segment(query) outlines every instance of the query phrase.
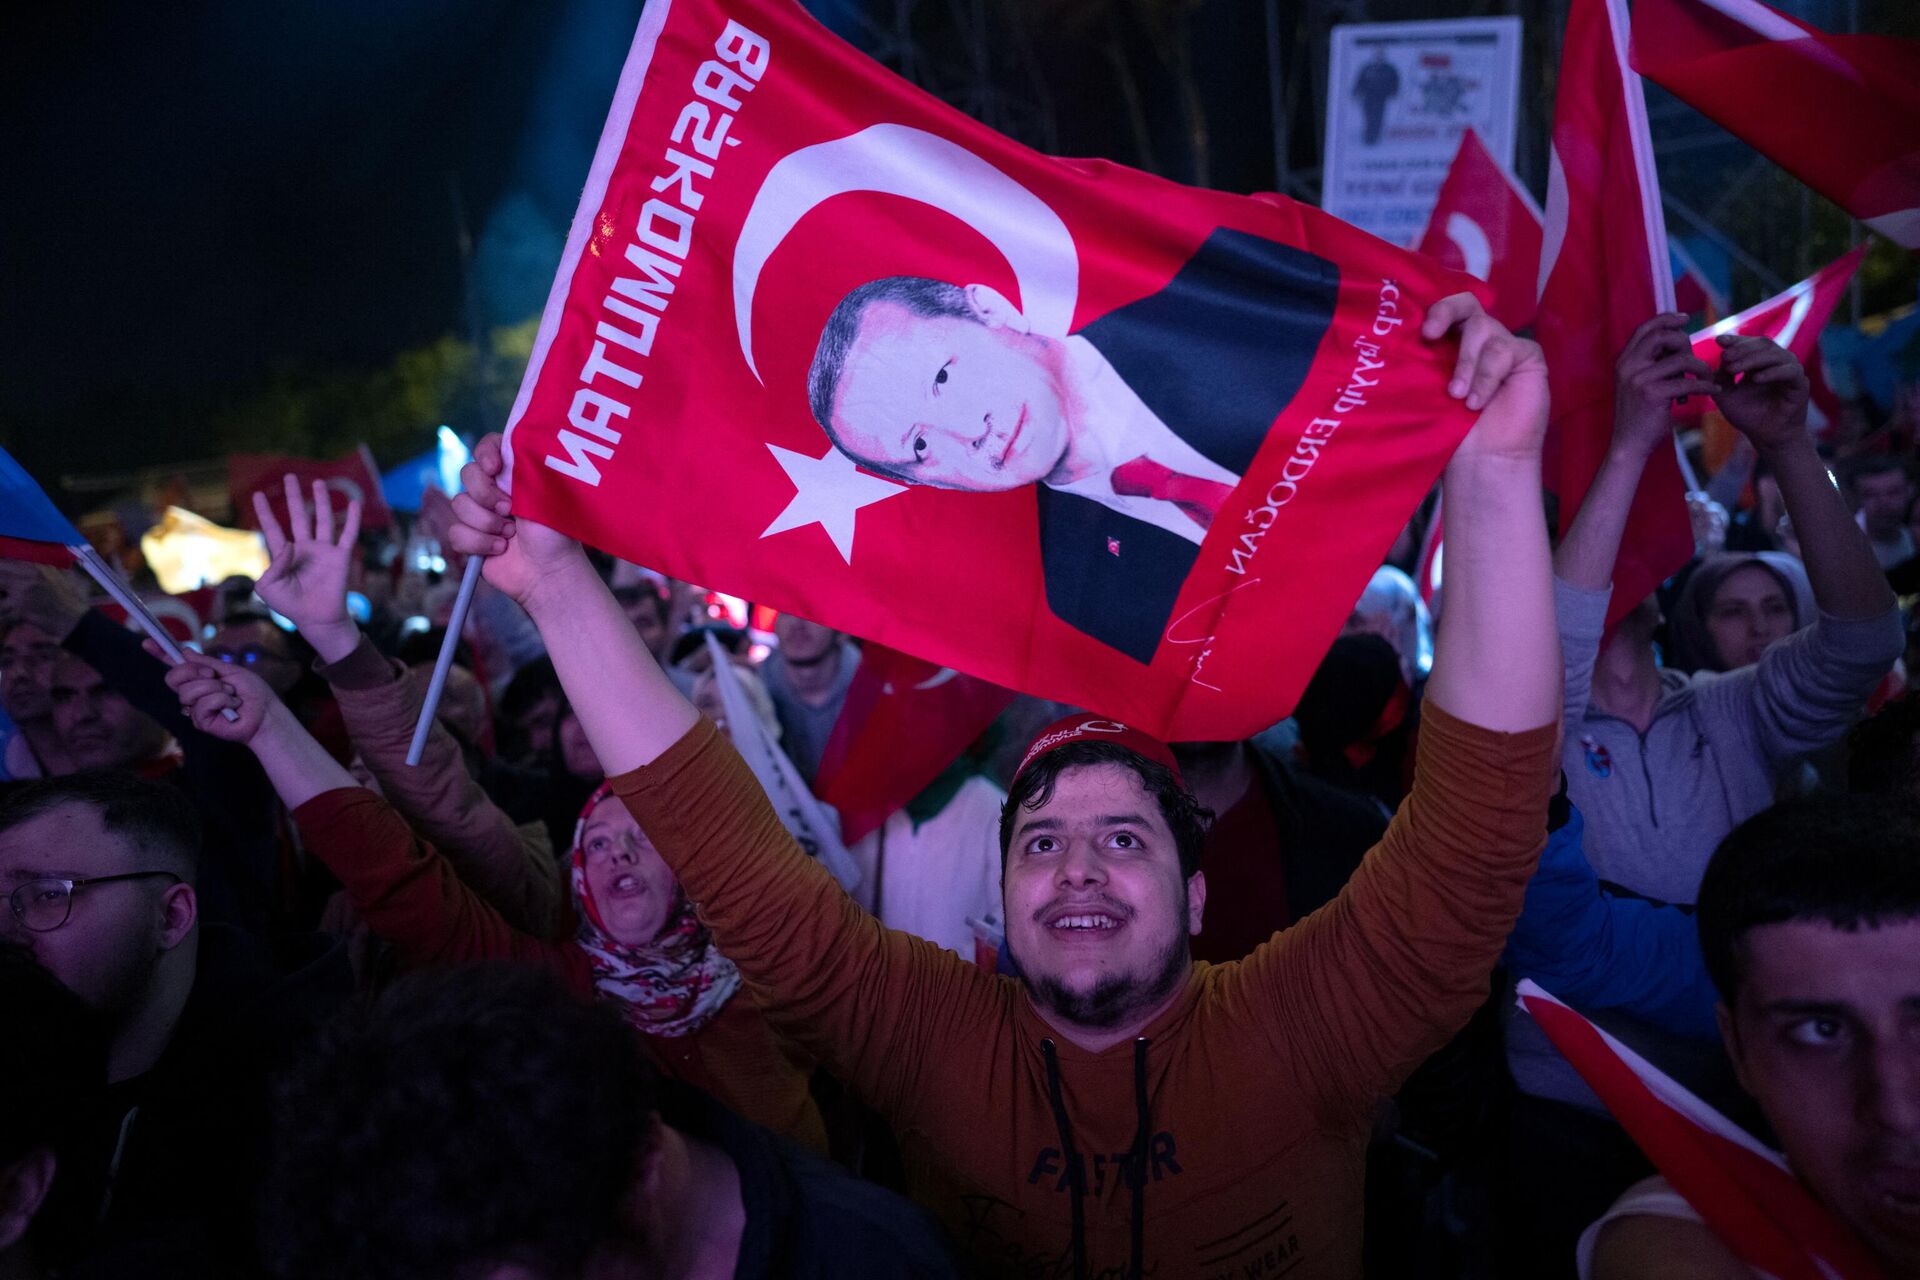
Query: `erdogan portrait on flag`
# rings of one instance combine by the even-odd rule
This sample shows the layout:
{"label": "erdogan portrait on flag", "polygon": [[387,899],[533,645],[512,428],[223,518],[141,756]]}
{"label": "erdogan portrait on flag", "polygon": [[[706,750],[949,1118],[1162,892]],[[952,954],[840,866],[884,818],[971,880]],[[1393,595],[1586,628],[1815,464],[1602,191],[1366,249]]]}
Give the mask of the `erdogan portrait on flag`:
{"label": "erdogan portrait on flag", "polygon": [[[1041,562],[1048,607],[1067,624],[1143,663],[1151,661],[1204,539],[1280,414],[1301,387],[1332,318],[1340,287],[1337,268],[1314,253],[1239,231],[1216,229],[1162,290],[1099,316],[1071,334],[1052,334],[1001,292],[983,283],[894,275],[863,283],[837,300],[822,329],[807,377],[808,406],[836,449],[859,467],[902,484],[987,493],[1034,486],[1038,505]],[[922,134],[937,163],[951,143]]]}

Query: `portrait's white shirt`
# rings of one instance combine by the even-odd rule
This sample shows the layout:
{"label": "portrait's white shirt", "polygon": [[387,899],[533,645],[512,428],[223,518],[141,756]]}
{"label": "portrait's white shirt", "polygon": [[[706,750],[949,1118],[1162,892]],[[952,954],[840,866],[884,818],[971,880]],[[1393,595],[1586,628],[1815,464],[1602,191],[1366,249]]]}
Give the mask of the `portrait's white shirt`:
{"label": "portrait's white shirt", "polygon": [[1157,526],[1199,545],[1206,531],[1173,501],[1116,494],[1110,476],[1117,466],[1143,456],[1181,474],[1236,486],[1241,477],[1201,454],[1155,416],[1089,341],[1077,335],[1065,339],[1077,386],[1086,397],[1085,440],[1103,461],[1084,479],[1050,487],[1094,500],[1124,515]]}

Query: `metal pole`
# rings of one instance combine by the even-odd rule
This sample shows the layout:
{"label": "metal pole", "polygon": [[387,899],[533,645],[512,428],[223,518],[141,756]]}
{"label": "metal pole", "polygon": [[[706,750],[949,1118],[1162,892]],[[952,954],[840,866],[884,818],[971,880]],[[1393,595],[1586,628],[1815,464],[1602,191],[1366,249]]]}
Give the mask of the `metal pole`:
{"label": "metal pole", "polygon": [[478,580],[483,567],[483,556],[469,556],[449,618],[445,635],[425,697],[406,759],[408,766],[417,766],[421,759],[455,654]]}

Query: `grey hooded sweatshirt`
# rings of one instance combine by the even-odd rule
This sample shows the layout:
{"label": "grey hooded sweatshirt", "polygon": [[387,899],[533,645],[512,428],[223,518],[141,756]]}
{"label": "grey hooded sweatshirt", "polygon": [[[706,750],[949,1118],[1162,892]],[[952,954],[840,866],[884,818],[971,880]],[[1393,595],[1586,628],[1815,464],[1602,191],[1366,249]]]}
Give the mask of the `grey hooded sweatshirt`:
{"label": "grey hooded sweatshirt", "polygon": [[1557,581],[1556,600],[1565,667],[1563,762],[1571,799],[1586,819],[1586,854],[1601,878],[1645,896],[1676,904],[1692,904],[1707,860],[1731,828],[1774,803],[1779,784],[1807,755],[1839,741],[1903,650],[1904,636],[1897,608],[1867,620],[1841,620],[1825,614],[1773,647],[1755,665],[1722,674],[1664,672],[1652,723],[1645,734],[1589,705],[1592,675],[1601,645],[1610,591],[1588,592]]}
{"label": "grey hooded sweatshirt", "polygon": [[[1904,634],[1897,608],[1866,620],[1842,620],[1824,613],[1768,650],[1756,665],[1724,673],[1662,671],[1660,695],[1647,733],[1591,707],[1590,694],[1611,592],[1582,590],[1556,579],[1556,606],[1565,667],[1563,764],[1570,799],[1585,818],[1585,853],[1600,878],[1649,899],[1692,905],[1709,857],[1734,826],[1774,803],[1778,789],[1809,754],[1839,741],[1904,649]],[[1517,1084],[1529,1094],[1598,1108],[1599,1103],[1523,1014],[1509,1018],[1508,1058]],[[1724,1067],[1717,1045],[1682,1046],[1627,1019],[1605,1016],[1595,1019],[1700,1092],[1718,1092],[1687,1063],[1714,1074]]]}

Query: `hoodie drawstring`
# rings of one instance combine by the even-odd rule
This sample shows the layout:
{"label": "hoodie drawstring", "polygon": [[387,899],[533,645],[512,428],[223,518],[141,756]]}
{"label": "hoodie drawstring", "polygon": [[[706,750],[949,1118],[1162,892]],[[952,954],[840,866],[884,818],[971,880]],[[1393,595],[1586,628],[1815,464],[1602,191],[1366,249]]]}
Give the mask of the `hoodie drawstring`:
{"label": "hoodie drawstring", "polygon": [[1040,1041],[1047,1069],[1049,1096],[1058,1134],[1060,1139],[1071,1195],[1072,1248],[1075,1280],[1087,1280],[1084,1231],[1084,1175],[1063,1101],[1056,1049],[1051,1038]]}
{"label": "hoodie drawstring", "polygon": [[1147,1088],[1147,1053],[1149,1041],[1145,1036],[1135,1040],[1134,1077],[1137,1124],[1131,1160],[1133,1179],[1131,1213],[1131,1275],[1137,1279],[1144,1275],[1143,1265],[1144,1261],[1145,1189],[1147,1180],[1150,1131],[1150,1115]]}
{"label": "hoodie drawstring", "polygon": [[[1145,1189],[1147,1178],[1151,1123],[1147,1084],[1148,1037],[1138,1037],[1134,1043],[1134,1084],[1136,1111],[1136,1131],[1131,1150],[1130,1275],[1136,1278],[1144,1276]],[[1062,1149],[1071,1196],[1072,1248],[1075,1280],[1086,1280],[1087,1271],[1085,1245],[1084,1172],[1064,1104],[1056,1049],[1052,1039],[1042,1039],[1041,1046],[1047,1069],[1049,1098]]]}

